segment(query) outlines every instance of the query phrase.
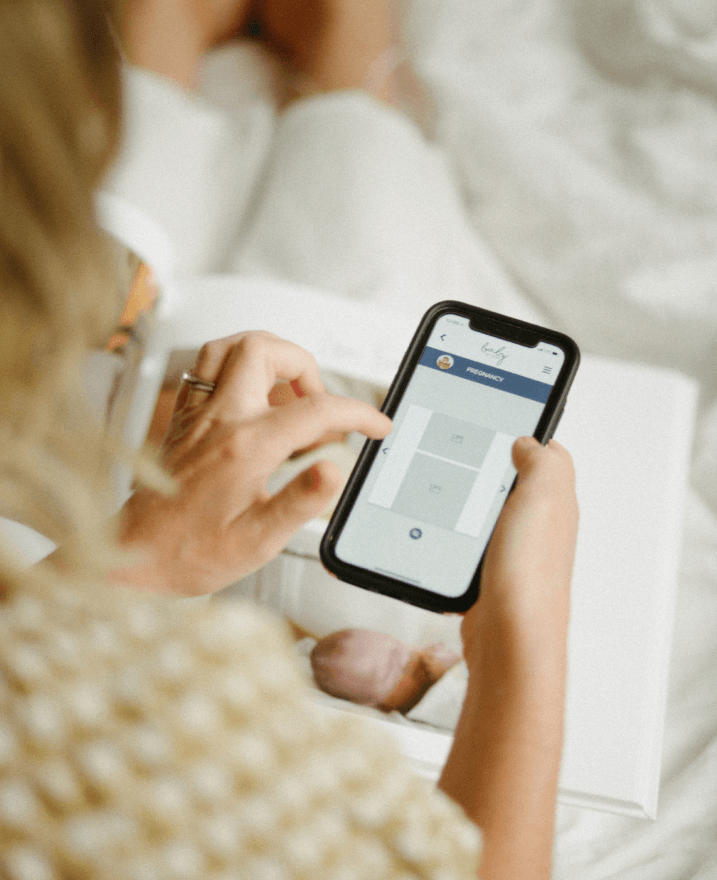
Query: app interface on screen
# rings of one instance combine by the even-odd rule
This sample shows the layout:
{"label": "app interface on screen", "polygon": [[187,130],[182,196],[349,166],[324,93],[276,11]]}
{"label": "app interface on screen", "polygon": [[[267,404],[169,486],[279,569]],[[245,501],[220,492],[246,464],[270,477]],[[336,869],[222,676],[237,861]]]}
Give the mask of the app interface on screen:
{"label": "app interface on screen", "polygon": [[516,473],[511,460],[511,448],[516,437],[533,434],[566,355],[558,346],[540,342],[532,349],[472,330],[467,317],[449,314],[441,317],[436,323],[395,416],[393,430],[381,446],[352,511],[336,543],[336,556],[344,561],[450,597],[462,596],[470,583]]}

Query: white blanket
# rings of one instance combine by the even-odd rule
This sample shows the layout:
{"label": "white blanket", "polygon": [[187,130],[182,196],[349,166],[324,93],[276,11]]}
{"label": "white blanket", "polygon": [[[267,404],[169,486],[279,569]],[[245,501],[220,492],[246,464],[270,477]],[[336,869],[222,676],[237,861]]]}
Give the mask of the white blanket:
{"label": "white blanket", "polygon": [[443,4],[418,3],[411,32],[414,52],[438,102],[437,136],[453,160],[474,224],[530,299],[577,339],[583,350],[671,366],[697,377],[701,384],[701,410],[686,524],[676,620],[659,815],[655,824],[560,807],[556,877],[565,878],[640,880],[703,880],[717,876],[717,362],[717,16],[714,5],[687,0],[511,1],[457,2]]}
{"label": "white blanket", "polygon": [[[271,274],[355,296],[373,298],[420,313],[429,301],[449,296],[547,321],[574,336],[583,350],[683,369],[701,382],[701,403],[678,597],[660,810],[655,823],[560,807],[556,877],[587,880],[706,880],[717,876],[717,199],[717,18],[712,3],[688,0],[411,0],[404,17],[407,49],[434,100],[433,148],[423,142],[411,124],[359,94],[314,99],[280,116],[273,111],[265,77],[245,78],[249,114],[235,112],[235,80],[244,62],[226,52],[206,71],[207,102],[191,101],[161,81],[137,86],[146,95],[130,124],[128,149],[110,185],[137,198],[175,237],[186,272],[236,271]],[[146,138],[158,128],[150,106],[168,122],[163,178],[146,166]]]}

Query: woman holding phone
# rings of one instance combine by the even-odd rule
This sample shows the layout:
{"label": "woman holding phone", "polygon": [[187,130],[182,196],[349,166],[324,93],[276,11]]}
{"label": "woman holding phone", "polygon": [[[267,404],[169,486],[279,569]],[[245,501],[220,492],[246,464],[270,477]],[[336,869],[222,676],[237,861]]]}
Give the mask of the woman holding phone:
{"label": "woman holding phone", "polygon": [[[485,561],[481,600],[464,616],[463,635],[469,674],[468,695],[438,792],[413,775],[382,736],[316,715],[280,627],[257,610],[186,606],[171,597],[212,592],[272,557],[297,527],[321,510],[338,489],[338,475],[329,463],[319,463],[274,497],[266,494],[265,478],[286,456],[334,431],[357,430],[376,438],[391,430],[387,418],[362,403],[326,394],[310,354],[267,333],[240,334],[205,345],[180,395],[159,465],[142,457],[136,463],[138,487],[117,520],[106,521],[111,468],[124,453],[85,409],[79,389],[82,359],[109,336],[122,305],[114,301],[111,259],[94,221],[93,197],[119,143],[121,126],[116,47],[108,23],[124,27],[116,8],[90,0],[0,0],[0,47],[5,66],[0,85],[0,431],[2,513],[32,525],[61,546],[54,558],[25,571],[7,546],[0,557],[0,666],[0,864],[6,877],[248,877],[437,877],[548,878],[561,743],[568,602],[577,517],[572,464],[563,448],[522,438],[513,447],[518,483],[503,511]],[[294,394],[277,404],[271,390],[278,381],[290,383]]]}

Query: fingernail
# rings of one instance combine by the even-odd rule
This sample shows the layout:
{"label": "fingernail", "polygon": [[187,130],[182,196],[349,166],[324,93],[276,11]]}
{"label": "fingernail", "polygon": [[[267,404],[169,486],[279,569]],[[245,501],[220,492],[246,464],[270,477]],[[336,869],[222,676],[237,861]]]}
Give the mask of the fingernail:
{"label": "fingernail", "polygon": [[317,466],[313,464],[306,472],[306,481],[307,489],[314,491],[318,490],[321,484],[321,475]]}

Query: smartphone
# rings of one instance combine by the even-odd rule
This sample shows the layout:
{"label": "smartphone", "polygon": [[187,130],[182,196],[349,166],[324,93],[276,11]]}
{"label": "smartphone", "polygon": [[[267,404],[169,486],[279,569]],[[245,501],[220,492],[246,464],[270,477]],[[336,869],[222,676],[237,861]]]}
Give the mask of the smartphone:
{"label": "smartphone", "polygon": [[517,477],[510,452],[517,436],[532,435],[546,444],[558,424],[581,356],[574,341],[562,333],[458,302],[438,302],[424,315],[381,408],[393,421],[393,432],[382,441],[370,440],[365,444],[322,539],[320,554],[325,567],[344,581],[437,612],[466,611],[478,598],[481,562],[501,509]]}

